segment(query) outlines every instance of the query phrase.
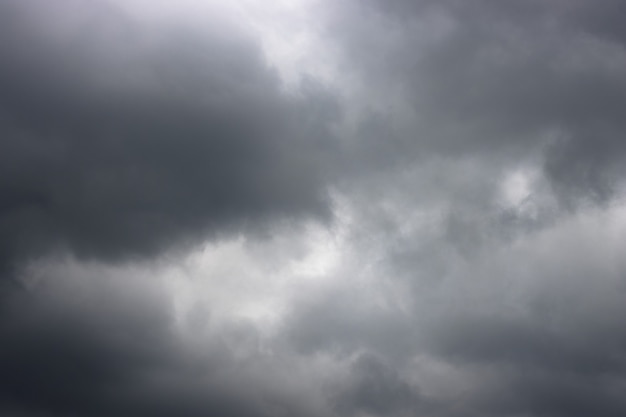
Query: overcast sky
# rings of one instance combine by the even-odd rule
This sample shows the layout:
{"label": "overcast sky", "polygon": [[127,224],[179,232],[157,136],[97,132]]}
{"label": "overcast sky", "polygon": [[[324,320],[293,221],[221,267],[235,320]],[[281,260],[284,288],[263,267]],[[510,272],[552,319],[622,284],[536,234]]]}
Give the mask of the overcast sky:
{"label": "overcast sky", "polygon": [[0,415],[8,417],[292,417],[605,417],[626,415],[626,27],[626,2],[615,0],[179,0],[0,0]]}

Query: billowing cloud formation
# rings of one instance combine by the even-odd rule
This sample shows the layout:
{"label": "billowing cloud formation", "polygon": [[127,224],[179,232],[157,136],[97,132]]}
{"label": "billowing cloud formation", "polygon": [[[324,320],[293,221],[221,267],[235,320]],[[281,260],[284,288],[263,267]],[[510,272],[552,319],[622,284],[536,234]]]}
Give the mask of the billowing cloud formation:
{"label": "billowing cloud formation", "polygon": [[[442,1],[372,1],[368,2],[351,2],[335,14],[335,25],[351,30],[338,30],[353,68],[367,81],[367,93],[384,102],[383,117],[377,122],[370,118],[365,123],[379,125],[378,132],[394,142],[395,148],[416,155],[493,156],[504,153],[519,158],[534,152],[541,154],[546,174],[560,197],[568,199],[581,197],[604,200],[612,193],[618,180],[625,151],[622,138],[626,86],[622,70],[625,65],[623,28],[613,17],[623,14],[623,6],[617,2],[538,2]],[[375,139],[376,153],[388,154],[390,145]]]}
{"label": "billowing cloud formation", "polygon": [[347,1],[234,2],[228,6],[210,2],[60,1],[54,7],[31,1],[0,0],[0,272],[22,284],[19,289],[2,287],[0,311],[0,414],[12,417],[195,415],[361,417],[380,416],[497,417],[623,416],[626,412],[625,276],[626,223],[623,110],[626,100],[624,7],[617,1],[353,0]]}
{"label": "billowing cloud formation", "polygon": [[[4,343],[0,353],[0,411],[3,415],[132,416],[165,416],[176,414],[195,416],[213,415],[238,416],[314,415],[314,401],[301,401],[291,397],[306,388],[308,383],[288,380],[305,378],[295,370],[286,375],[270,354],[264,354],[248,344],[259,338],[244,324],[235,323],[216,335],[210,333],[210,329],[189,320],[193,333],[185,338],[186,326],[176,326],[166,296],[143,279],[126,271],[117,271],[114,277],[102,271],[74,268],[65,268],[65,276],[55,276],[53,285],[28,294],[22,294],[4,305],[0,330]],[[281,357],[282,366],[287,357]]]}
{"label": "billowing cloud formation", "polygon": [[0,125],[2,141],[0,185],[0,263],[5,265],[40,255],[55,247],[64,247],[83,257],[115,260],[156,254],[188,239],[194,243],[208,234],[272,218],[302,214],[325,215],[326,205],[318,155],[329,151],[329,125],[335,116],[331,99],[312,83],[300,93],[288,94],[281,92],[280,80],[251,41],[213,22],[208,34],[172,24],[140,23],[118,6],[104,2],[61,2],[48,10],[36,2],[7,2],[1,3]]}

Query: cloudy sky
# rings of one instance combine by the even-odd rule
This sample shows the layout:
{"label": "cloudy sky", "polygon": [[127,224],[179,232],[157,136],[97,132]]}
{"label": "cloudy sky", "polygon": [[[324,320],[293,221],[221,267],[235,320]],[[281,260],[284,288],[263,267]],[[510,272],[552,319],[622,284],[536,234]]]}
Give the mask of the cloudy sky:
{"label": "cloudy sky", "polygon": [[10,417],[292,417],[602,417],[626,415],[626,28],[626,3],[619,0],[60,0],[0,0],[0,415]]}

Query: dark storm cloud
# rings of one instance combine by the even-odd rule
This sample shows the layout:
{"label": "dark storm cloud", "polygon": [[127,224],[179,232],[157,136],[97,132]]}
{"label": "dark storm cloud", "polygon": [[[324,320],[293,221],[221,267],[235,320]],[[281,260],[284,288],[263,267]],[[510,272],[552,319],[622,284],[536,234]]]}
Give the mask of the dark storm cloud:
{"label": "dark storm cloud", "polygon": [[566,323],[555,326],[543,326],[540,320],[529,321],[491,317],[457,317],[447,324],[439,323],[439,327],[431,336],[434,340],[433,352],[462,367],[472,367],[490,373],[492,383],[475,383],[482,389],[470,400],[491,415],[513,415],[527,413],[531,415],[566,416],[572,415],[583,416],[591,414],[605,416],[618,416],[626,411],[626,402],[620,392],[625,379],[626,363],[623,358],[624,344],[624,333],[620,328],[601,331],[581,326],[570,332]]}
{"label": "dark storm cloud", "polygon": [[0,3],[0,254],[3,269],[59,246],[83,257],[115,260],[152,255],[180,243],[193,242],[209,234],[243,226],[253,228],[257,221],[300,214],[325,216],[327,212],[319,155],[331,147],[329,128],[338,110],[325,91],[311,82],[295,94],[283,94],[277,74],[267,66],[255,45],[222,23],[206,33],[180,27],[139,22],[110,3],[59,2],[53,6],[7,0]]}
{"label": "dark storm cloud", "polygon": [[[197,416],[215,415],[256,417],[282,415],[314,415],[305,401],[298,403],[292,399],[293,393],[280,383],[276,373],[280,368],[267,365],[263,355],[254,353],[245,361],[238,360],[235,353],[251,346],[235,334],[241,333],[236,323],[221,331],[200,347],[194,346],[193,337],[199,337],[203,327],[196,325],[191,340],[181,337],[182,328],[177,325],[167,298],[152,280],[144,281],[140,278],[117,271],[116,276],[87,269],[81,275],[59,276],[45,275],[52,280],[28,293],[15,293],[3,304],[0,319],[0,336],[3,341],[0,351],[0,411],[1,415],[82,417],[169,416],[174,415]],[[248,328],[243,334],[254,339]],[[288,383],[297,387],[298,381]]]}
{"label": "dark storm cloud", "polygon": [[360,413],[366,413],[370,415],[383,415],[387,416],[406,415],[414,415],[424,409],[423,399],[419,396],[419,391],[402,377],[394,367],[386,364],[384,360],[374,355],[365,353],[358,356],[352,365],[351,371],[346,390],[337,394],[335,407],[343,414],[352,415]]}
{"label": "dark storm cloud", "polygon": [[413,109],[412,121],[406,129],[396,125],[381,135],[405,154],[426,158],[434,154],[455,155],[478,154],[490,159],[506,155],[521,158],[537,153],[543,154],[545,173],[564,203],[574,203],[581,197],[603,202],[610,198],[624,173],[622,168],[626,151],[623,138],[624,125],[623,110],[626,104],[626,80],[623,69],[626,64],[626,53],[622,26],[616,17],[624,14],[622,3],[613,1],[584,2],[498,2],[478,1],[432,1],[351,2],[337,13],[336,20],[337,35],[342,41],[356,72],[360,73],[369,85],[378,86],[375,95],[401,95]]}
{"label": "dark storm cloud", "polygon": [[[59,9],[34,7],[35,2],[0,1],[0,216],[0,268],[21,262],[34,269],[36,256],[67,248],[80,266],[43,267],[43,279],[31,279],[28,269],[21,271],[26,291],[5,293],[0,306],[0,413],[11,416],[115,417],[154,415],[319,416],[546,417],[626,415],[625,261],[626,211],[617,193],[625,178],[626,32],[621,22],[625,7],[618,1],[371,0],[328,3],[324,33],[337,51],[342,103],[313,82],[288,95],[257,47],[228,26],[202,31],[142,23],[108,3],[59,2]],[[159,277],[147,280],[111,267],[111,261],[150,257],[166,249],[235,230],[251,230],[273,219],[329,215],[323,191],[328,184],[337,195],[336,223],[319,237],[282,235],[258,243],[256,256],[243,244],[205,249],[209,259],[179,293],[168,294]],[[335,121],[343,136],[333,144],[330,127]],[[187,308],[194,298],[220,301]],[[232,319],[250,314],[258,320]],[[81,3],[78,14],[66,13]]]}

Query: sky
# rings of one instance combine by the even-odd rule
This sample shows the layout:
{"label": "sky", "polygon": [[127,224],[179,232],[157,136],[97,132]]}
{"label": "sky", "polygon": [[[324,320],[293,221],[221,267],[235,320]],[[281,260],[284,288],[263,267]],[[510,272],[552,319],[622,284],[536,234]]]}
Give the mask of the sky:
{"label": "sky", "polygon": [[626,415],[626,49],[626,3],[616,0],[236,0],[225,2],[214,0],[0,0],[0,415],[8,417],[292,417],[609,417]]}

